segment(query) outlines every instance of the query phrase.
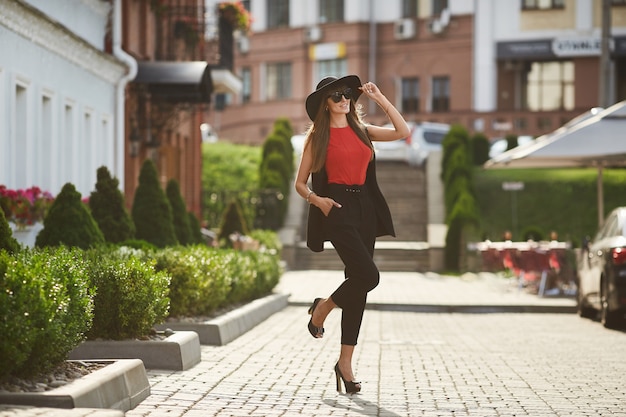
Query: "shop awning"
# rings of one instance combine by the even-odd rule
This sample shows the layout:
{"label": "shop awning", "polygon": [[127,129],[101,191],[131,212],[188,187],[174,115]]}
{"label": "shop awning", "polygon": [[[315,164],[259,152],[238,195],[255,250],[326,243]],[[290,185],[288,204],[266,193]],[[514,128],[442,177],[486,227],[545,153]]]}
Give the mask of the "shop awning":
{"label": "shop awning", "polygon": [[203,61],[174,62],[168,61],[144,61],[138,63],[138,70],[137,75],[133,82],[139,84],[145,84],[153,97],[173,102],[206,103],[210,102],[214,87],[209,64]]}

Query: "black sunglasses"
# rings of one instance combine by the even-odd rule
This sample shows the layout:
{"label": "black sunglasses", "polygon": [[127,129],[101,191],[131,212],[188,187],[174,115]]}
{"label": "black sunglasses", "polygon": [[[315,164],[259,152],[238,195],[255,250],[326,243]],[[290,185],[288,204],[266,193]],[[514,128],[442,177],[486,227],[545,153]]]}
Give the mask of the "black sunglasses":
{"label": "black sunglasses", "polygon": [[329,96],[332,100],[333,102],[338,103],[342,100],[342,96],[348,100],[352,100],[352,90],[351,88],[347,88],[343,91],[336,91],[330,94]]}

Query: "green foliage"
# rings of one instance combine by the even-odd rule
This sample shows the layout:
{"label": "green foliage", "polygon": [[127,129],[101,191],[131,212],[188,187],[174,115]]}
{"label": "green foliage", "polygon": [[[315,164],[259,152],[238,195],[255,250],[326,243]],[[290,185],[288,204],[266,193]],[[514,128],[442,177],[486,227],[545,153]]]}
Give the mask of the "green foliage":
{"label": "green foliage", "polygon": [[446,212],[446,222],[448,226],[444,256],[444,263],[448,270],[458,271],[460,267],[459,263],[462,251],[464,234],[471,228],[476,228],[479,223],[479,213],[472,188],[473,154],[467,132],[462,126],[453,125],[443,141],[442,171],[441,175],[444,185],[444,197]]}
{"label": "green foliage", "polygon": [[522,232],[522,240],[526,241],[528,240],[539,241],[544,240],[545,235],[544,231],[540,228],[536,226],[527,226]]}
{"label": "green foliage", "polygon": [[201,225],[196,215],[192,212],[188,212],[187,215],[188,215],[191,232],[191,242],[195,244],[203,243],[203,240],[201,230]]}
{"label": "green foliage", "polygon": [[506,151],[510,150],[518,146],[518,136],[515,134],[507,134],[505,138],[507,142],[507,146]]}
{"label": "green foliage", "polygon": [[148,259],[142,259],[141,252],[121,248],[113,251],[101,248],[85,253],[88,261],[91,284],[95,291],[93,326],[87,335],[89,339],[101,339],[119,340],[136,338],[148,335],[154,324],[161,323],[167,316],[170,302],[168,297],[170,278],[165,272],[156,272],[155,267],[155,262]]}
{"label": "green foliage", "polygon": [[150,243],[143,240],[132,239],[130,240],[126,240],[118,244],[119,247],[127,247],[133,249],[137,249],[146,252],[154,251],[158,249],[156,246]]}
{"label": "green foliage", "polygon": [[93,217],[103,234],[106,242],[116,243],[133,238],[135,233],[135,226],[126,209],[124,203],[124,197],[122,193],[119,189],[119,182],[117,178],[112,178],[107,166],[103,166],[97,169],[97,177],[96,190],[91,193],[89,200],[89,206]]}
{"label": "green foliage", "polygon": [[[514,241],[522,238],[520,231],[532,225],[545,231],[558,230],[560,240],[569,240],[578,246],[584,236],[594,236],[598,227],[597,196],[597,169],[593,168],[584,169],[497,169],[487,170],[477,169],[474,173],[474,184],[477,202],[481,213],[481,227],[485,235],[493,240],[499,239],[504,230],[512,230]],[[613,209],[620,206],[626,206],[626,169],[605,169],[603,174],[604,200],[604,217]],[[508,181],[522,181],[525,189],[518,191],[506,191],[502,189],[502,183]],[[513,220],[514,213],[517,227],[514,231]]]}
{"label": "green foliage", "polygon": [[277,284],[281,274],[280,257],[276,251],[237,251],[229,249],[214,249],[199,245],[185,247],[167,248],[156,253],[156,269],[165,272],[172,277],[170,285],[170,296],[171,300],[170,317],[193,316],[204,316],[212,314],[215,310],[226,305],[257,298],[270,292]]}
{"label": "green foliage", "polygon": [[229,144],[222,142],[203,144],[202,184],[203,194],[202,200],[203,208],[203,218],[207,223],[207,228],[214,229],[219,227],[224,212],[230,201],[236,199],[242,203],[243,214],[246,220],[246,224],[254,225],[255,209],[259,186],[259,167],[261,159],[261,147]]}
{"label": "green foliage", "polygon": [[59,365],[76,346],[82,341],[92,322],[92,301],[88,288],[88,268],[82,260],[80,251],[63,247],[34,250],[24,250],[12,255],[0,250],[0,343],[0,379],[9,376],[30,376],[48,371]]}
{"label": "green foliage", "polygon": [[192,233],[188,215],[186,205],[181,194],[178,182],[174,179],[170,179],[167,184],[166,190],[166,194],[172,210],[174,228],[179,244],[186,245],[193,243]]}
{"label": "green foliage", "polygon": [[77,247],[85,249],[104,243],[104,237],[97,224],[86,205],[81,202],[81,195],[71,183],[66,183],[59,194],[54,201],[47,215],[44,220],[44,227],[37,236],[35,245],[37,247],[66,245],[64,246]]}
{"label": "green foliage", "polygon": [[470,142],[472,153],[472,157],[473,165],[480,166],[484,164],[489,159],[490,143],[488,138],[482,133],[477,133],[471,138]]}
{"label": "green foliage", "polygon": [[12,231],[8,223],[4,214],[4,211],[0,209],[0,250],[5,250],[10,253],[14,253],[20,250],[20,245],[18,241],[14,239],[12,235]]}
{"label": "green foliage", "polygon": [[218,241],[228,247],[232,247],[232,243],[229,238],[231,234],[236,233],[243,235],[247,235],[249,231],[241,210],[240,205],[237,200],[232,200],[225,212],[223,218],[218,236]]}
{"label": "green foliage", "polygon": [[159,184],[157,171],[153,162],[148,158],[143,164],[140,174],[138,186],[135,195],[132,210],[132,217],[136,227],[136,239],[144,240],[160,248],[167,246],[174,245],[178,243],[174,229],[172,213],[172,210],[165,194]]}
{"label": "green foliage", "polygon": [[288,199],[291,189],[290,184],[295,170],[294,161],[294,151],[290,140],[293,133],[289,119],[279,118],[274,122],[274,130],[266,139],[263,145],[262,161],[260,165],[260,180],[259,185],[262,190],[260,203],[257,207],[255,226],[262,229],[271,229],[276,230],[282,226],[287,212]]}
{"label": "green foliage", "polygon": [[265,250],[275,253],[280,254],[282,247],[282,243],[278,237],[278,235],[272,230],[267,230],[255,229],[250,232],[249,236],[253,239],[259,242],[261,248],[265,248]]}

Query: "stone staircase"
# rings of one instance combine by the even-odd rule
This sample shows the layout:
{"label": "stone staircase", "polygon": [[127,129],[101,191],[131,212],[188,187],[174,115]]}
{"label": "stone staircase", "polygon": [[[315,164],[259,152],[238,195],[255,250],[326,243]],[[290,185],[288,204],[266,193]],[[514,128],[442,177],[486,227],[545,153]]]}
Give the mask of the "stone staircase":
{"label": "stone staircase", "polygon": [[[405,163],[383,161],[377,163],[377,176],[380,187],[388,202],[394,223],[396,237],[380,237],[377,242],[374,257],[380,271],[429,271],[429,254],[427,241],[428,207],[426,196],[426,175],[423,168],[409,166]],[[290,211],[295,234],[293,247],[284,247],[284,252],[289,254],[288,267],[293,270],[341,270],[344,266],[333,248],[328,241],[322,253],[313,253],[305,245],[307,209],[306,204],[297,194],[290,202]]]}

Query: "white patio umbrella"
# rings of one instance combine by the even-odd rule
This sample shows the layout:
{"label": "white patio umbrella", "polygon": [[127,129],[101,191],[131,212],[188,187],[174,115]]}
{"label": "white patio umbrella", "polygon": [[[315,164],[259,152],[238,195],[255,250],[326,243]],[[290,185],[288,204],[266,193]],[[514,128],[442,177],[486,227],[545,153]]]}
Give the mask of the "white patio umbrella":
{"label": "white patio umbrella", "polygon": [[602,171],[604,167],[626,166],[626,101],[623,101],[573,124],[564,126],[551,133],[538,138],[534,141],[507,151],[487,161],[484,165],[485,169],[500,168],[547,168],[570,167],[587,167],[594,166],[598,168],[598,225],[603,223],[603,196]]}

